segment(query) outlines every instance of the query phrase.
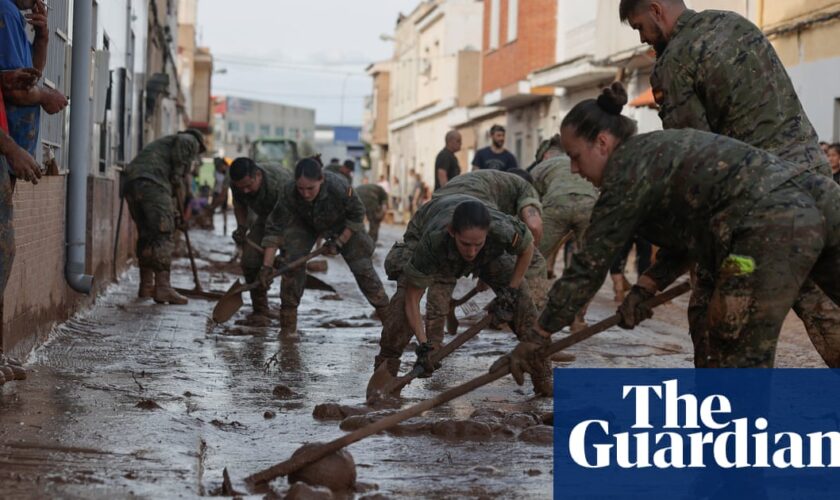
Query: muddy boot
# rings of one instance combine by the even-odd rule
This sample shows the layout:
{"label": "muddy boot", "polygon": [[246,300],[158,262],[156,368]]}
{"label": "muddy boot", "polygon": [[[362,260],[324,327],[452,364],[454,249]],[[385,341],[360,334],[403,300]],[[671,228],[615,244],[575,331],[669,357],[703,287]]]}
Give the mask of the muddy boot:
{"label": "muddy boot", "polygon": [[171,287],[170,280],[170,271],[161,271],[155,273],[155,278],[154,301],[159,304],[169,303],[170,304],[182,305],[188,303],[188,299],[178,293]]}
{"label": "muddy boot", "polygon": [[546,375],[536,377],[532,377],[532,381],[534,390],[536,397],[553,397],[553,382],[551,372]]}
{"label": "muddy boot", "polygon": [[[1,350],[0,353],[0,369],[4,373],[6,381],[19,380],[25,380],[27,377],[27,372],[22,366],[21,362],[15,359],[7,358]],[[11,376],[7,375],[11,372]]]}
{"label": "muddy boot", "polygon": [[250,295],[252,303],[253,311],[252,316],[262,316],[271,319],[280,319],[280,314],[271,310],[269,304],[267,294],[267,290],[261,289],[255,289],[250,291]]}
{"label": "muddy boot", "polygon": [[280,330],[280,336],[285,337],[298,337],[297,322],[297,308],[281,307],[280,316],[281,329]]}
{"label": "muddy boot", "polygon": [[614,298],[614,302],[619,304],[624,301],[625,293],[629,290],[630,286],[626,278],[623,274],[610,274],[613,282]]}
{"label": "muddy boot", "polygon": [[138,293],[138,298],[152,298],[154,295],[154,272],[151,268],[145,267],[140,267],[140,281]]}

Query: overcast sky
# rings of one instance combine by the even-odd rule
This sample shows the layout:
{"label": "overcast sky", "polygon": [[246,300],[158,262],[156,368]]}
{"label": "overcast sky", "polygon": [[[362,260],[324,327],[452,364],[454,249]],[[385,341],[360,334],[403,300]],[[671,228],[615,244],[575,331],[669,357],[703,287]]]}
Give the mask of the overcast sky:
{"label": "overcast sky", "polygon": [[390,58],[393,48],[392,42],[380,40],[380,34],[393,34],[398,14],[410,12],[421,0],[199,0],[198,25],[199,45],[209,46],[215,58],[215,70],[226,69],[228,73],[213,75],[213,91],[214,95],[233,95],[314,108],[317,124],[340,124],[342,120],[342,93],[344,97],[343,123],[361,125],[363,96],[371,94],[371,79],[363,73],[370,62]]}

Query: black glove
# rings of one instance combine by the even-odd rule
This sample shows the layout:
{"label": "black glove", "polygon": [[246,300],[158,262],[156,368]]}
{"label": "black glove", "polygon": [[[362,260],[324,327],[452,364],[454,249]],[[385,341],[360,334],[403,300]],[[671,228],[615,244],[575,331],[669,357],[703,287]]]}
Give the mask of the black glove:
{"label": "black glove", "polygon": [[520,290],[512,287],[506,287],[498,292],[496,297],[488,308],[490,313],[500,322],[504,322],[509,323],[513,321],[520,293]]}
{"label": "black glove", "polygon": [[620,316],[619,327],[626,329],[632,329],[641,322],[652,317],[653,312],[651,307],[644,305],[644,303],[654,297],[654,294],[642,287],[634,285],[618,309],[618,313]]}
{"label": "black glove", "polygon": [[263,265],[260,269],[258,276],[258,280],[261,287],[268,289],[271,285],[273,283],[275,270],[273,267]]}
{"label": "black glove", "polygon": [[338,237],[334,236],[330,236],[325,240],[323,245],[327,248],[326,255],[337,255],[341,250],[343,246]]}
{"label": "black glove", "polygon": [[423,371],[417,378],[429,378],[437,367],[431,362],[430,355],[435,349],[431,341],[427,341],[427,342],[419,344],[414,353],[417,355],[417,359],[415,363],[415,367],[422,367]]}
{"label": "black glove", "polygon": [[232,232],[232,238],[237,246],[241,246],[245,245],[246,241],[247,227],[245,226],[238,226],[236,230]]}
{"label": "black glove", "polygon": [[490,373],[509,364],[511,373],[517,384],[521,386],[524,382],[524,373],[529,373],[532,377],[532,381],[535,377],[539,378],[545,376],[545,360],[537,355],[540,345],[532,342],[523,341],[518,343],[515,349],[510,353],[499,358],[490,368]]}

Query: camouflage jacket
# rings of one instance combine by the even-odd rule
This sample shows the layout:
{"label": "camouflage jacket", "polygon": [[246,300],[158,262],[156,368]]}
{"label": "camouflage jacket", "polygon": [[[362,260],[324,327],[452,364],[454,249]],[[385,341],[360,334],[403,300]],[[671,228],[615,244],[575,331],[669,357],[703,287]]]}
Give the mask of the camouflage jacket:
{"label": "camouflage jacket", "polygon": [[263,178],[260,188],[257,192],[248,194],[242,192],[233,187],[233,193],[234,203],[238,205],[244,206],[255,213],[260,217],[268,217],[276,206],[282,195],[286,186],[294,181],[294,177],[291,171],[283,167],[261,165],[257,167],[262,172]]}
{"label": "camouflage jacket", "polygon": [[364,184],[356,187],[355,189],[365,208],[366,212],[370,213],[374,213],[379,211],[383,205],[387,205],[388,200],[388,196],[384,188],[376,184]]}
{"label": "camouflage jacket", "polygon": [[328,164],[322,169],[326,172],[330,172],[343,177],[352,185],[352,177],[344,174],[341,170],[341,164]]}
{"label": "camouflage jacket", "polygon": [[172,190],[173,185],[184,182],[185,177],[191,170],[192,164],[199,156],[199,143],[191,134],[173,134],[156,140],[144,147],[128,166],[125,171],[125,183],[138,179],[147,179],[168,190]]}
{"label": "camouflage jacket", "polygon": [[306,226],[318,235],[337,234],[348,228],[355,232],[365,232],[364,221],[365,211],[362,202],[354,190],[341,175],[337,175],[330,172],[324,172],[324,181],[316,198],[311,203],[307,202],[298,194],[295,181],[287,183],[279,201],[268,218],[262,246],[282,246],[283,232],[294,224]]}
{"label": "camouflage jacket", "polygon": [[[403,268],[403,274],[407,284],[418,288],[427,288],[439,278],[457,278],[470,274],[505,254],[519,255],[525,252],[534,240],[526,225],[516,218],[491,208],[490,212],[492,220],[485,245],[473,262],[467,262],[461,257],[447,228],[451,221],[454,210],[462,202],[477,199],[467,195],[454,194],[446,197],[435,198],[425,204],[412,220],[415,224],[410,229],[413,233],[413,243],[405,242],[410,251],[404,254],[409,257]],[[415,221],[419,215],[421,220]]]}
{"label": "camouflage jacket", "polygon": [[817,172],[830,175],[827,161],[819,148],[817,134],[805,113],[790,79],[776,52],[761,30],[746,19],[732,12],[687,10],[678,19],[671,39],[657,60],[651,80],[654,96],[659,107],[664,129],[694,128],[728,136],[772,153],[787,161],[807,164]]}
{"label": "camouflage jacket", "polygon": [[443,187],[434,192],[432,199],[459,194],[472,196],[490,207],[508,215],[518,216],[524,207],[533,206],[541,211],[542,207],[538,194],[532,186],[525,180],[517,175],[498,170],[486,169],[462,174],[452,179]]}
{"label": "camouflage jacket", "polygon": [[655,276],[660,289],[678,277],[692,261],[701,262],[710,269],[717,268],[726,256],[733,231],[738,228],[741,219],[758,200],[793,177],[807,170],[808,166],[786,162],[768,153],[727,137],[700,131],[686,129],[655,132],[632,137],[614,151],[605,169],[600,195],[593,210],[591,221],[584,237],[583,250],[573,256],[571,264],[550,291],[548,304],[540,319],[541,326],[553,332],[571,323],[574,316],[600,288],[613,260],[634,233],[663,248],[656,263],[646,274]]}
{"label": "camouflage jacket", "polygon": [[539,195],[545,209],[555,206],[560,206],[568,204],[570,195],[577,195],[589,197],[593,199],[597,198],[599,192],[590,182],[578,175],[571,173],[570,160],[564,155],[550,158],[538,164],[531,172],[534,179],[534,187]]}

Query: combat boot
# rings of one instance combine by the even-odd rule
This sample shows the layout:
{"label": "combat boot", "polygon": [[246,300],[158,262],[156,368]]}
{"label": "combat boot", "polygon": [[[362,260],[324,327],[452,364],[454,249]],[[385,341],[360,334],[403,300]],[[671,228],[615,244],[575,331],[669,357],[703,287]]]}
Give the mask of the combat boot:
{"label": "combat boot", "polygon": [[160,271],[155,273],[155,278],[154,301],[159,304],[169,303],[170,304],[183,305],[188,303],[188,299],[178,293],[171,287],[170,280],[170,271]]}
{"label": "combat boot", "polygon": [[262,316],[271,319],[279,319],[280,315],[270,309],[267,293],[267,290],[260,288],[250,290],[250,294],[253,311],[252,316]]}
{"label": "combat boot", "polygon": [[145,267],[140,267],[140,281],[138,294],[138,298],[152,298],[154,295],[154,272],[151,268]]}
{"label": "combat boot", "polygon": [[280,336],[285,337],[298,337],[297,324],[297,307],[281,307],[280,316],[281,329],[280,330]]}

